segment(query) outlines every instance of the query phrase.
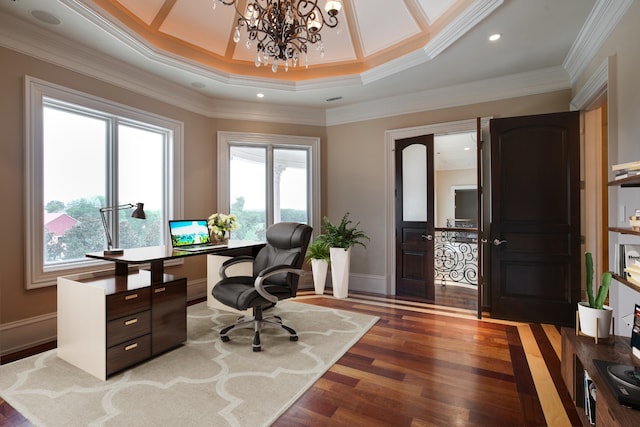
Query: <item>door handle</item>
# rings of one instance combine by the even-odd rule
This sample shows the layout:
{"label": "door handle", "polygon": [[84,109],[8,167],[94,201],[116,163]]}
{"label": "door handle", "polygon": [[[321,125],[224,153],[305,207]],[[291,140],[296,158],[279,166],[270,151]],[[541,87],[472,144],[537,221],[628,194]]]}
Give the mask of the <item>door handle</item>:
{"label": "door handle", "polygon": [[424,234],[421,235],[422,239],[431,240],[433,239],[433,236],[429,234],[430,235]]}
{"label": "door handle", "polygon": [[500,240],[496,238],[497,239],[494,239],[492,243],[493,243],[494,246],[498,246],[502,244],[507,243],[507,240]]}

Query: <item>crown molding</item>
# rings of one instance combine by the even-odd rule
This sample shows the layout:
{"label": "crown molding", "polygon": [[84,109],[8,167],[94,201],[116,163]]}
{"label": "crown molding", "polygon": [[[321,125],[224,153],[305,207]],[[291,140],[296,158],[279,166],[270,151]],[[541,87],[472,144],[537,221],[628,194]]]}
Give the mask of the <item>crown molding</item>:
{"label": "crown molding", "polygon": [[584,73],[590,62],[608,37],[627,11],[633,2],[633,0],[596,0],[596,2],[579,34],[566,57],[563,66],[569,74],[571,83],[575,83],[578,78]]}
{"label": "crown molding", "polygon": [[432,39],[428,43],[423,50],[429,59],[433,59],[461,37],[473,28],[502,5],[504,0],[476,0],[470,7],[466,9]]}
{"label": "crown molding", "polygon": [[[0,14],[0,45],[24,54],[127,90],[195,113],[214,118],[320,126],[335,125],[381,118],[547,92],[570,88],[571,84],[567,72],[560,67],[495,78],[401,96],[397,96],[346,106],[325,109],[216,99],[133,66],[96,51],[44,29],[5,14]],[[361,76],[346,76],[345,78],[299,83],[298,87],[306,90],[352,83],[359,80]],[[233,85],[238,80],[231,80]]]}
{"label": "crown molding", "polygon": [[396,96],[378,100],[345,106],[327,109],[327,126],[336,125],[400,115],[434,110],[516,97],[538,94],[572,88],[568,76],[563,67],[554,67],[539,70],[478,81],[400,96]]}
{"label": "crown molding", "polygon": [[219,100],[212,102],[212,98],[113,58],[99,53],[82,45],[35,26],[30,25],[26,26],[24,22],[5,14],[0,14],[0,45],[7,48],[66,69],[85,75],[141,95],[199,114],[214,118],[246,120],[325,126],[324,109],[274,105],[264,103],[259,104],[246,102]]}
{"label": "crown molding", "polygon": [[591,76],[586,83],[575,96],[570,103],[570,107],[572,111],[578,111],[583,109],[587,109],[591,106],[602,96],[607,93],[609,77],[609,62],[616,59],[614,57],[608,57]]}
{"label": "crown molding", "polygon": [[360,74],[363,83],[368,84],[390,76],[422,64],[434,58],[455,42],[493,12],[502,4],[504,0],[476,0],[471,6],[466,9],[448,25],[426,44],[423,49],[420,49],[395,59]]}

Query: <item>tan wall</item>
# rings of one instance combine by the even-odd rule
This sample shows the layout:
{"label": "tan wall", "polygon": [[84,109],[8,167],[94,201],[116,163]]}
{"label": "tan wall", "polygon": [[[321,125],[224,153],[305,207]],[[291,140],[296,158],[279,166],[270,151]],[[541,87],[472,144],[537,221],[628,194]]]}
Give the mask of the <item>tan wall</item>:
{"label": "tan wall", "polygon": [[[24,99],[24,76],[27,75],[177,120],[184,123],[184,187],[198,189],[184,193],[184,217],[196,217],[207,216],[216,211],[216,134],[217,130],[259,132],[315,136],[324,138],[324,127],[283,125],[212,119],[135,93],[4,48],[0,48],[0,112],[0,127],[2,131],[0,163],[0,178],[1,182],[0,199],[7,208],[1,211],[1,234],[5,242],[0,249],[0,326],[8,323],[56,312],[56,286],[30,290],[25,290],[25,250],[26,220],[25,216],[24,127],[23,119]],[[185,260],[185,265],[170,268],[172,273],[184,275],[191,280],[206,278],[206,257],[193,257]]]}
{"label": "tan wall", "polygon": [[450,170],[436,171],[435,181],[436,183],[435,195],[436,227],[447,227],[447,219],[453,219],[454,217],[452,186],[477,186],[477,174],[475,169],[465,169],[463,170]]}
{"label": "tan wall", "polygon": [[[278,133],[322,137],[322,212],[337,221],[346,211],[370,235],[371,241],[366,250],[356,247],[352,260],[352,271],[356,274],[383,276],[385,272],[385,172],[384,133],[388,130],[483,117],[501,117],[567,111],[572,94],[569,90],[537,95],[327,127],[297,126],[212,119],[128,91],[0,47],[0,124],[3,132],[0,147],[0,197],[5,207],[0,215],[1,232],[5,243],[0,250],[0,325],[51,313],[56,311],[56,287],[26,291],[24,286],[25,276],[24,241],[25,237],[23,119],[23,78],[25,74],[185,122],[185,187],[200,189],[184,195],[184,212],[186,216],[205,215],[216,210],[215,166],[216,162],[215,139],[217,130]],[[640,158],[640,81],[637,76],[640,65],[640,55],[636,41],[640,36],[640,1],[634,3],[622,22],[602,48],[584,76],[580,78],[574,88],[574,94],[607,56],[616,54],[616,101],[617,121],[609,124],[619,136],[616,146],[620,161]],[[204,277],[205,261],[195,258],[173,272],[196,279]]]}

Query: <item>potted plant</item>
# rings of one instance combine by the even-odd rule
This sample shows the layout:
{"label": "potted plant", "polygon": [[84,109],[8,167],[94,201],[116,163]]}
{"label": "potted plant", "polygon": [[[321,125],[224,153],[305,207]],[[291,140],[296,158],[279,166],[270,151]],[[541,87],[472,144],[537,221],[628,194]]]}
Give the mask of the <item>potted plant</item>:
{"label": "potted plant", "polygon": [[214,213],[208,217],[208,226],[212,243],[224,243],[228,242],[230,236],[230,232],[238,228],[237,218],[235,214],[230,214]]}
{"label": "potted plant", "polygon": [[323,235],[319,235],[308,246],[305,258],[311,265],[313,277],[315,293],[319,295],[324,294],[327,273],[330,260],[330,255],[329,246]]}
{"label": "potted plant", "polygon": [[369,238],[363,231],[358,229],[359,223],[352,226],[352,222],[349,218],[348,211],[342,218],[340,224],[336,226],[325,216],[323,219],[324,223],[324,229],[323,238],[329,246],[330,255],[332,284],[333,288],[333,295],[337,298],[346,298],[348,294],[349,270],[351,247],[358,245],[366,247],[364,240],[369,240]]}
{"label": "potted plant", "polygon": [[593,280],[594,271],[592,254],[586,251],[585,256],[586,278],[586,289],[588,301],[578,303],[578,310],[580,331],[585,335],[595,337],[597,343],[598,338],[609,338],[612,315],[612,308],[604,304],[612,280],[612,276],[610,272],[604,272],[601,279],[601,283],[595,295]]}

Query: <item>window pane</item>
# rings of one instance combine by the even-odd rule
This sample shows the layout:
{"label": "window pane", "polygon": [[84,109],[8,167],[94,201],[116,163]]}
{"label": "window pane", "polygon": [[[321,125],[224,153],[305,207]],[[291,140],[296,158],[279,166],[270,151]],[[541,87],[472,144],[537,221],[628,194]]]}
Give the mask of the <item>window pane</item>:
{"label": "window pane", "polygon": [[230,211],[238,217],[238,229],[232,232],[232,238],[242,240],[264,240],[267,222],[266,207],[266,156],[266,148],[260,148],[241,146],[231,146],[229,167],[230,177],[230,186],[229,190],[231,207]]}
{"label": "window pane", "polygon": [[119,204],[143,202],[146,220],[137,219],[131,217],[133,209],[119,210],[118,235],[118,246],[122,248],[157,246],[162,244],[161,240],[164,221],[162,214],[164,187],[163,177],[165,168],[164,158],[166,135],[156,131],[120,124],[118,128],[119,178]]}
{"label": "window pane", "polygon": [[305,149],[282,149],[278,148],[274,150],[274,223],[284,221],[297,222],[309,224],[308,205],[308,151]]}
{"label": "window pane", "polygon": [[105,238],[99,212],[105,199],[106,151],[107,122],[102,119],[50,107],[43,107],[43,182],[44,224],[44,264],[48,265],[84,258],[85,252],[101,250],[104,246]]}

